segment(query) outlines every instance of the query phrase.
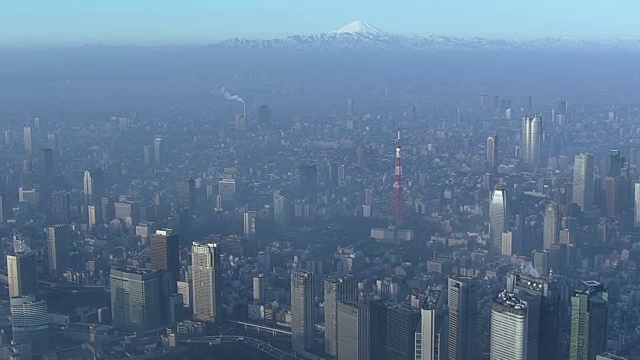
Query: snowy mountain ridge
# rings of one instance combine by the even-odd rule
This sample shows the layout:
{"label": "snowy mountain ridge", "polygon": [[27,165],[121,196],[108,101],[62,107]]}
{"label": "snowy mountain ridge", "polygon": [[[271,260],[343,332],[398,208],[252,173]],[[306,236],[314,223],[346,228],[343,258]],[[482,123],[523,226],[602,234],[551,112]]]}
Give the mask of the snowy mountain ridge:
{"label": "snowy mountain ridge", "polygon": [[435,35],[426,36],[389,34],[382,31],[362,20],[356,20],[336,30],[325,33],[310,35],[294,35],[276,39],[266,40],[257,40],[238,38],[230,39],[214,45],[230,49],[247,50],[270,50],[310,51],[361,50],[409,51],[444,50],[481,50],[502,49],[525,50],[574,51],[640,50],[640,39],[618,40],[585,40],[558,38],[544,38],[529,40],[519,40],[489,39],[480,37],[464,38]]}

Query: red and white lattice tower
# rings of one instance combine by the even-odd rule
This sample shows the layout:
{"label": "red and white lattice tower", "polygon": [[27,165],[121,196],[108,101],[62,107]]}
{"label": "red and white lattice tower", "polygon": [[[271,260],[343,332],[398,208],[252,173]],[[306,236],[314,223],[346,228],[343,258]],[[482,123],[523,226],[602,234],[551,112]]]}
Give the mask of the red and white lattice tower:
{"label": "red and white lattice tower", "polygon": [[402,192],[403,192],[402,183],[402,169],[401,154],[400,133],[399,129],[397,134],[396,153],[396,158],[395,173],[394,171],[395,178],[393,188],[394,193],[390,211],[392,216],[396,222],[400,222],[403,211],[404,206]]}

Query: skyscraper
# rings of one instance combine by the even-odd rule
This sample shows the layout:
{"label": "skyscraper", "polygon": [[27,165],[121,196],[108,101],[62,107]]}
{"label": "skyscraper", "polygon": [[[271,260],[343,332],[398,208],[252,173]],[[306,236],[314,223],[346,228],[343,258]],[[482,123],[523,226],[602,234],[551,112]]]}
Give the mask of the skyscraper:
{"label": "skyscraper", "polygon": [[329,166],[329,172],[328,187],[333,188],[334,188],[338,187],[339,183],[338,174],[339,164],[337,163],[330,163]]}
{"label": "skyscraper", "polygon": [[31,153],[33,150],[33,145],[32,128],[28,126],[23,127],[24,148],[27,153]]}
{"label": "skyscraper", "polygon": [[60,274],[67,270],[70,264],[70,238],[69,229],[64,225],[47,226],[48,249],[49,261],[49,270],[50,274]]}
{"label": "skyscraper", "polygon": [[52,182],[53,172],[53,153],[52,149],[43,148],[39,150],[39,156],[40,174],[44,180],[48,183]]}
{"label": "skyscraper", "polygon": [[271,122],[271,110],[268,105],[261,105],[258,109],[258,123],[263,126],[268,126]]}
{"label": "skyscraper", "polygon": [[[415,332],[420,322],[420,312],[416,309],[407,305],[398,302],[387,300],[377,300],[370,303],[370,355],[372,360],[393,359],[415,359]],[[341,319],[338,318],[339,327]]]}
{"label": "skyscraper", "polygon": [[518,233],[514,234],[514,232],[510,231],[506,231],[502,233],[501,255],[503,256],[510,257],[520,252],[521,251],[519,242],[520,234]]}
{"label": "skyscraper", "polygon": [[588,153],[580,153],[575,156],[573,180],[573,193],[572,200],[580,207],[582,211],[587,211],[592,209],[594,195],[593,160],[593,155]]}
{"label": "skyscraper", "polygon": [[450,277],[448,281],[448,299],[449,315],[448,348],[449,360],[474,360],[478,358],[478,333],[477,329],[478,317],[478,285],[475,279],[468,277]]}
{"label": "skyscraper", "polygon": [[146,165],[150,165],[151,161],[151,150],[150,146],[146,145],[144,146],[143,147],[143,163]]}
{"label": "skyscraper", "polygon": [[304,197],[310,196],[313,199],[317,193],[317,165],[300,165],[300,184],[299,182],[301,196]]}
{"label": "skyscraper", "polygon": [[162,228],[164,229],[158,229],[151,237],[150,244],[152,270],[162,270],[170,272],[171,276],[170,277],[171,282],[170,287],[170,292],[176,292],[177,281],[180,281],[180,262],[179,258],[180,246],[180,239],[178,234],[171,229]]}
{"label": "skyscraper", "polygon": [[9,213],[6,201],[4,194],[0,194],[0,224],[1,224],[5,223],[8,219],[9,215]]}
{"label": "skyscraper", "polygon": [[7,147],[8,148],[12,148],[13,142],[13,135],[11,129],[5,129],[4,132],[4,143]]}
{"label": "skyscraper", "polygon": [[121,330],[141,332],[157,328],[162,325],[161,317],[160,278],[158,271],[129,267],[121,267],[123,268],[112,269],[110,275],[111,310],[112,314],[112,323],[115,328]]}
{"label": "skyscraper", "polygon": [[544,222],[543,241],[543,245],[544,249],[551,249],[552,245],[558,242],[560,222],[559,213],[557,204],[552,202],[546,205],[544,213]]}
{"label": "skyscraper", "polygon": [[568,102],[566,101],[559,101],[558,106],[558,111],[560,115],[567,115],[568,109]]}
{"label": "skyscraper", "polygon": [[365,305],[347,301],[340,301],[337,305],[337,317],[339,320],[337,328],[337,360],[370,360],[370,346],[369,342],[370,338],[369,334],[370,326],[369,309]]}
{"label": "skyscraper", "polygon": [[47,133],[47,147],[53,151],[55,153],[59,152],[58,151],[58,138],[57,134],[53,133],[49,133],[48,135]]}
{"label": "skyscraper", "polygon": [[49,348],[48,316],[47,303],[43,300],[37,301],[34,295],[21,296],[15,297],[10,299],[13,340],[16,345],[23,345],[30,344],[33,355],[43,355]]}
{"label": "skyscraper", "polygon": [[487,94],[481,94],[480,97],[480,109],[485,112],[488,111],[489,107],[489,95]]}
{"label": "skyscraper", "polygon": [[195,181],[192,179],[180,179],[177,183],[176,190],[177,188],[177,203],[179,208],[189,208],[193,213],[195,202]]}
{"label": "skyscraper", "polygon": [[315,329],[315,302],[313,274],[309,271],[297,269],[291,272],[291,306],[292,318],[291,322],[292,342],[292,349],[297,352],[301,352],[314,347]]}
{"label": "skyscraper", "polygon": [[353,100],[351,99],[347,99],[346,104],[346,114],[349,118],[353,117]]}
{"label": "skyscraper", "polygon": [[514,294],[504,290],[493,299],[491,309],[490,360],[524,360],[528,359],[527,354],[528,306],[523,302]]}
{"label": "skyscraper", "polygon": [[624,157],[621,154],[620,150],[610,150],[609,154],[606,159],[606,167],[604,170],[604,174],[607,176],[616,177],[622,175],[622,169],[624,165],[625,161]]}
{"label": "skyscraper", "polygon": [[596,281],[583,281],[583,288],[576,290],[571,299],[571,327],[570,360],[588,360],[595,359],[596,355],[603,353],[607,350],[608,294],[603,285]]}
{"label": "skyscraper", "polygon": [[248,211],[244,213],[244,238],[248,241],[252,242],[256,240],[256,231],[257,213],[254,211]]}
{"label": "skyscraper", "polygon": [[130,227],[135,225],[139,222],[140,214],[140,207],[138,202],[130,201],[122,201],[114,203],[114,218],[119,219],[125,223],[126,227]]}
{"label": "skyscraper", "polygon": [[529,315],[528,342],[528,347],[529,359],[554,359],[558,358],[559,339],[560,339],[558,319],[560,318],[560,289],[556,280],[552,278],[535,276],[519,272],[511,272],[507,278],[507,290],[518,295],[520,299],[527,302]]}
{"label": "skyscraper", "polygon": [[330,356],[334,357],[337,355],[338,333],[338,316],[337,309],[339,301],[346,301],[355,302],[357,299],[357,284],[354,276],[344,276],[340,277],[328,277],[324,282],[324,297],[325,305],[324,310],[325,334],[325,353]]}
{"label": "skyscraper", "polygon": [[640,227],[640,182],[636,182],[635,184],[634,182],[634,226],[636,227]]}
{"label": "skyscraper", "polygon": [[489,244],[491,252],[495,254],[501,254],[502,238],[502,232],[509,230],[509,210],[507,194],[507,190],[503,189],[495,189],[492,193],[489,210],[489,230],[490,240]]}
{"label": "skyscraper", "polygon": [[88,221],[88,225],[89,229],[93,229],[97,227],[98,221],[98,210],[96,206],[94,205],[88,205],[87,208]]}
{"label": "skyscraper", "polygon": [[367,148],[363,146],[359,146],[356,150],[357,164],[360,167],[366,168],[367,166]]}
{"label": "skyscraper", "polygon": [[487,152],[486,157],[491,169],[495,169],[497,165],[498,151],[498,134],[490,134],[487,139],[486,150]]}
{"label": "skyscraper", "polygon": [[38,295],[38,285],[37,262],[36,251],[31,251],[29,252],[23,252],[12,255],[7,255],[7,272],[9,292],[10,299],[12,297],[30,295]]}
{"label": "skyscraper", "polygon": [[154,141],[154,159],[156,164],[159,165],[162,163],[162,138],[160,137],[156,137]]}
{"label": "skyscraper", "polygon": [[286,197],[277,194],[274,198],[274,222],[279,226],[283,228],[288,227],[289,223],[289,205]]}
{"label": "skyscraper", "polygon": [[52,195],[52,220],[59,223],[69,223],[71,219],[69,194],[65,192],[54,192]]}
{"label": "skyscraper", "polygon": [[231,210],[235,208],[236,204],[236,184],[235,180],[231,179],[223,179],[219,181],[219,191],[221,210]]}
{"label": "skyscraper", "polygon": [[446,294],[442,294],[442,290],[438,289],[429,289],[424,302],[420,310],[421,317],[420,324],[416,329],[415,338],[415,360],[447,360],[446,340],[448,333],[448,326],[446,310]]}
{"label": "skyscraper", "polygon": [[100,200],[103,195],[105,195],[105,183],[104,174],[101,169],[93,169],[84,171],[84,176],[83,180],[84,184],[84,193],[87,205],[96,205],[100,204]]}
{"label": "skyscraper", "polygon": [[115,205],[114,205],[116,201],[112,198],[108,196],[101,196],[100,201],[101,213],[103,222],[109,222],[115,218]]}
{"label": "skyscraper", "polygon": [[370,317],[370,352],[371,360],[385,360],[386,358],[387,323],[387,311],[384,300],[377,300],[369,303]]}
{"label": "skyscraper", "polygon": [[220,320],[222,313],[221,292],[222,288],[221,273],[222,271],[218,245],[214,243],[205,243],[193,242],[192,246],[193,298],[193,310],[195,319],[203,321],[215,322]]}
{"label": "skyscraper", "polygon": [[602,186],[604,191],[605,208],[605,212],[608,217],[615,219],[619,217],[626,210],[625,201],[625,187],[626,179],[620,176],[606,176],[602,182]]}
{"label": "skyscraper", "polygon": [[258,274],[253,277],[253,297],[254,301],[261,302],[265,300],[265,294],[266,284],[267,280],[264,274]]}
{"label": "skyscraper", "polygon": [[23,162],[22,170],[20,179],[20,183],[21,187],[25,190],[29,190],[34,188],[34,181],[33,176],[32,165],[31,160],[26,159]]}
{"label": "skyscraper", "polygon": [[522,124],[521,147],[521,154],[523,162],[535,166],[540,165],[541,155],[542,125],[542,117],[538,115],[533,116],[524,116]]}

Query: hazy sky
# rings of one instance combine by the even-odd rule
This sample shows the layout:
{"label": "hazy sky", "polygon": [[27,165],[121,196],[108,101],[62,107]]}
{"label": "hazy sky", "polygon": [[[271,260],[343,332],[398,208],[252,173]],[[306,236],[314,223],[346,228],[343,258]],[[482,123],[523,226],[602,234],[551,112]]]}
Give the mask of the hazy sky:
{"label": "hazy sky", "polygon": [[358,18],[386,32],[422,35],[430,34],[516,38],[555,36],[586,38],[601,38],[640,37],[640,23],[637,19],[640,9],[639,0],[357,0],[99,0],[8,0],[3,2],[0,12],[0,46],[41,46],[74,45],[99,42],[111,45],[126,44],[202,44],[215,42],[232,37],[271,38],[294,34],[309,34],[330,31]]}

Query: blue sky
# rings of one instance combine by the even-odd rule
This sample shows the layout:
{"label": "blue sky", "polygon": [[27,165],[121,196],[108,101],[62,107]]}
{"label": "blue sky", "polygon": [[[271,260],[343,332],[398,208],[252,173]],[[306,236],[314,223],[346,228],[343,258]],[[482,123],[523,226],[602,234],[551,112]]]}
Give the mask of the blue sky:
{"label": "blue sky", "polygon": [[515,38],[529,38],[549,36],[584,38],[619,38],[640,37],[640,22],[636,19],[640,11],[640,2],[635,0],[357,0],[87,0],[8,0],[3,2],[0,12],[0,46],[42,46],[75,45],[88,43],[156,45],[163,44],[201,44],[212,43],[232,37],[271,38],[294,34],[309,34],[329,31],[357,19],[364,20],[386,32],[422,35],[431,34]]}

